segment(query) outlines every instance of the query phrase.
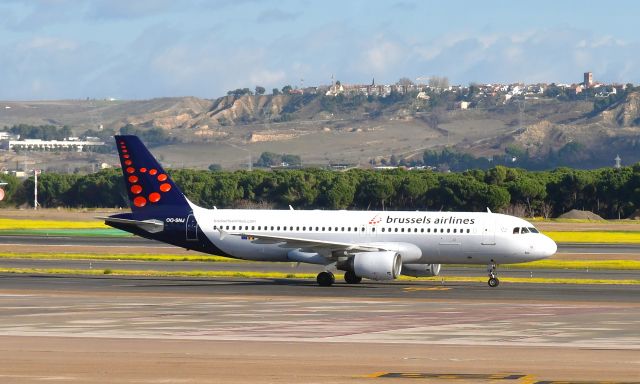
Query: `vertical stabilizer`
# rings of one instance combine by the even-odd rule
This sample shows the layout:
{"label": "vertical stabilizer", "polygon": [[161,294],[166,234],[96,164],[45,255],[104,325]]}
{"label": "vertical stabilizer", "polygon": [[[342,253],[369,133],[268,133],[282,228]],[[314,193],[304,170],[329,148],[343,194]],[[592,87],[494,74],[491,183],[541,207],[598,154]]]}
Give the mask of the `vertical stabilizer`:
{"label": "vertical stabilizer", "polygon": [[127,135],[117,135],[115,138],[127,192],[134,219],[145,219],[157,217],[166,217],[170,215],[180,214],[191,210],[189,203],[184,195],[157,161],[137,136]]}

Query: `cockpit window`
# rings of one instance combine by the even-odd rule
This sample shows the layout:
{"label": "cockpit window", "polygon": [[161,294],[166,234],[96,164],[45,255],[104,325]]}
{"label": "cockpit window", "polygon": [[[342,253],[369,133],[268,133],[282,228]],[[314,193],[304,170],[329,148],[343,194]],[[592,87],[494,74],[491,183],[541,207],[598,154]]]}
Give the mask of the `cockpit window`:
{"label": "cockpit window", "polygon": [[520,228],[517,227],[513,229],[513,234],[519,234]]}
{"label": "cockpit window", "polygon": [[522,227],[521,229],[521,233],[524,234],[529,233],[529,231],[526,227]]}
{"label": "cockpit window", "polygon": [[539,231],[534,227],[530,227],[528,228],[531,233],[539,233]]}

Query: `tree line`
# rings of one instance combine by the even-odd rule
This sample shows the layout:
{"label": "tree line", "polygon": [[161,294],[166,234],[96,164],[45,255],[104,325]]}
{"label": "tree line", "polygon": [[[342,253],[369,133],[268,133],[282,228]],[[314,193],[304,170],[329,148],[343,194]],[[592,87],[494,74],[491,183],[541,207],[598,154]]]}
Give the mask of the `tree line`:
{"label": "tree line", "polygon": [[[256,207],[285,208],[289,205],[301,209],[417,210],[468,211],[483,211],[488,208],[495,212],[503,212],[524,216],[554,217],[575,208],[592,211],[606,218],[625,218],[640,207],[640,164],[618,169],[579,170],[564,168],[548,171],[533,172],[500,166],[486,170],[475,170],[458,173],[444,173],[398,169],[386,171],[377,171],[356,169],[343,172],[315,169],[266,171],[262,170],[229,172],[179,169],[169,172],[190,200],[205,207],[234,208]],[[120,169],[110,169],[87,175],[74,175],[51,173],[41,174],[38,179],[39,201],[42,207],[126,207],[128,202]],[[3,176],[2,180],[7,182],[4,206],[31,206],[33,199],[33,177],[22,181],[11,176]]]}

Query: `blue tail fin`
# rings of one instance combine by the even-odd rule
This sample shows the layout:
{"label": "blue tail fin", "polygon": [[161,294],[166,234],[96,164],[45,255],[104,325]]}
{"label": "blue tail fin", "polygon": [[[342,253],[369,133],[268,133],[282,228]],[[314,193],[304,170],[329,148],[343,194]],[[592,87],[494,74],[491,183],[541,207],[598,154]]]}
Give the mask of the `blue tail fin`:
{"label": "blue tail fin", "polygon": [[169,176],[137,136],[127,135],[116,136],[115,138],[130,203],[134,218],[143,220],[149,218],[173,215],[191,210],[190,205],[184,195],[174,183]]}

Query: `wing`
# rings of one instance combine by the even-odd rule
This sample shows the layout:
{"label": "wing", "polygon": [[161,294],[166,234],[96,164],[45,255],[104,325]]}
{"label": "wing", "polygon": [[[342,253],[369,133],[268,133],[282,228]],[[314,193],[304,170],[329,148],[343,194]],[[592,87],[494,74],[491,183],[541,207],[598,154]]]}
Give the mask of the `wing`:
{"label": "wing", "polygon": [[299,249],[303,252],[315,252],[329,257],[334,251],[360,252],[368,252],[381,251],[388,250],[375,245],[371,245],[354,243],[347,243],[310,239],[291,237],[267,235],[262,233],[252,233],[248,232],[236,233],[231,233],[219,228],[221,241],[227,236],[240,236],[250,241],[255,244],[279,244],[279,247],[295,249]]}

